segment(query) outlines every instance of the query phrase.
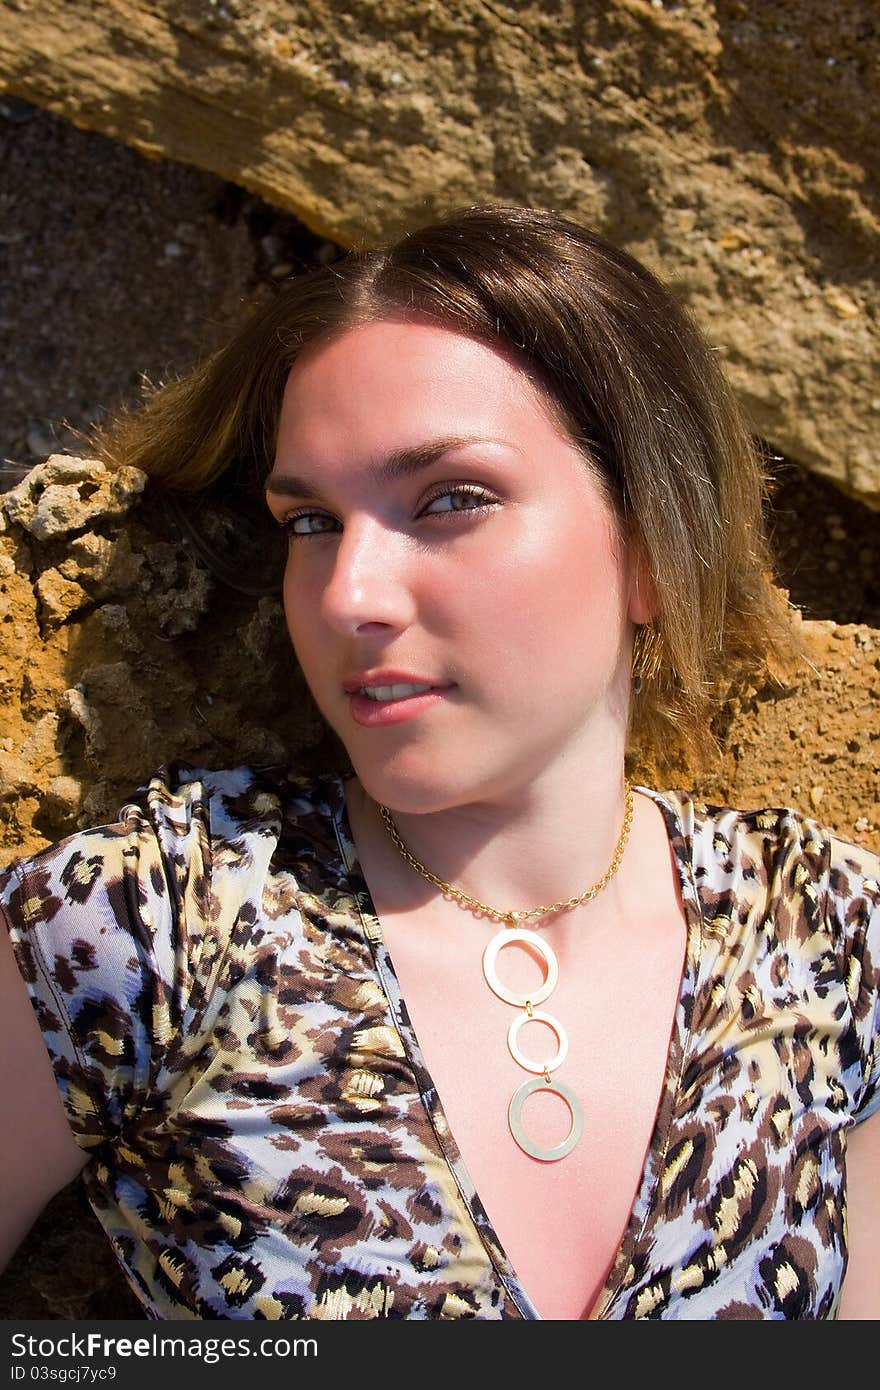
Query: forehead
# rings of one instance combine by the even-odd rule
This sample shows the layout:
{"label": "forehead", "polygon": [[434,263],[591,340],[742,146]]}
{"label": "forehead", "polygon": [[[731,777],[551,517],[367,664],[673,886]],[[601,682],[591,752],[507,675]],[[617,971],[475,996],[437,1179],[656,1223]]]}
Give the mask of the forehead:
{"label": "forehead", "polygon": [[438,325],[391,319],[352,327],[310,345],[294,364],[288,376],[279,424],[279,456],[287,446],[307,450],[333,439],[368,444],[404,444],[432,434],[510,433],[511,441],[550,430],[558,436],[562,428],[550,401],[514,355],[470,336]]}

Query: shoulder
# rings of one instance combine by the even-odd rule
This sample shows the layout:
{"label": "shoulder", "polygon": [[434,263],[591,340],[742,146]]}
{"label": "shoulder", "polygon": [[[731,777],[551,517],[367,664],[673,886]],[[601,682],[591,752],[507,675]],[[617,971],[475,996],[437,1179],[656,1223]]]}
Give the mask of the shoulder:
{"label": "shoulder", "polygon": [[275,769],[240,768],[215,771],[176,762],[162,767],[123,804],[114,823],[79,831],[0,872],[0,922],[5,918],[16,961],[27,988],[77,1133],[90,1143],[116,1131],[148,1092],[171,1053],[201,1036],[202,1021],[213,1000],[246,971],[281,917],[296,911],[303,898],[302,884],[324,857],[319,847],[332,830],[336,782]]}
{"label": "shoulder", "polygon": [[123,803],[115,822],[79,831],[27,857],[12,861],[0,874],[0,905],[22,942],[27,936],[35,949],[54,950],[63,939],[72,952],[79,942],[100,940],[101,957],[108,960],[112,944],[123,955],[132,941],[171,970],[183,947],[192,953],[207,930],[219,948],[241,918],[242,904],[253,904],[252,919],[262,900],[267,879],[282,860],[289,876],[301,861],[308,878],[310,867],[328,856],[320,847],[333,836],[339,782],[327,776],[298,775],[285,769],[243,767],[215,771],[176,761],[163,766]]}
{"label": "shoulder", "polygon": [[706,861],[757,858],[767,863],[796,862],[829,872],[834,869],[848,877],[867,881],[880,875],[880,852],[849,840],[828,824],[789,806],[728,806],[679,789],[658,791],[639,787],[658,802],[665,815],[671,834],[677,834],[690,849]]}
{"label": "shoulder", "polygon": [[683,790],[654,793],[666,814],[675,851],[699,911],[702,961],[708,995],[749,1018],[759,1006],[811,1022],[811,1034],[824,1069],[833,1055],[840,1076],[846,1076],[853,1120],[860,1120],[880,1107],[880,856],[873,848],[853,842],[828,824],[789,807],[767,806],[736,808],[706,801]]}
{"label": "shoulder", "polygon": [[718,886],[734,883],[778,900],[804,899],[827,919],[843,922],[852,901],[876,904],[880,879],[880,855],[870,847],[852,842],[827,823],[788,806],[761,805],[750,807],[736,807],[708,800],[686,790],[679,789],[650,792],[663,808],[673,846],[688,860],[698,881]]}
{"label": "shoulder", "polygon": [[241,865],[259,853],[260,842],[274,844],[285,829],[332,818],[338,802],[337,780],[328,775],[298,774],[287,769],[243,766],[220,770],[200,768],[181,760],[164,764],[122,803],[116,821],[83,829],[24,858],[15,858],[0,871],[0,891],[11,892],[10,884],[26,875],[56,878],[71,897],[84,891],[87,883],[106,871],[132,869],[152,847],[167,864],[183,867],[193,858],[222,864],[233,855]]}

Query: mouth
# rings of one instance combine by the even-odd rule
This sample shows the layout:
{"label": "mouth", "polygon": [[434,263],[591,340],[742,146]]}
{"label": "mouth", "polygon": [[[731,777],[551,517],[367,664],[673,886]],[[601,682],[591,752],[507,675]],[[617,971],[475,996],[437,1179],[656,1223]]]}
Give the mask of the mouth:
{"label": "mouth", "polygon": [[367,685],[360,687],[357,693],[377,703],[384,703],[395,702],[413,697],[438,688],[428,683],[397,683],[385,685]]}
{"label": "mouth", "polygon": [[350,712],[355,722],[365,727],[380,727],[396,724],[423,714],[439,704],[447,697],[453,686],[434,686],[422,684],[361,687],[349,693]]}

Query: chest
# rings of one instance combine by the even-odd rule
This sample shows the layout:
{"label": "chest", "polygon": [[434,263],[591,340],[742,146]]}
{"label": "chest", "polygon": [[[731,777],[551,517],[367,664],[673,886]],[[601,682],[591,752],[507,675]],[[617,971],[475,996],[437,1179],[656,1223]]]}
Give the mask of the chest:
{"label": "chest", "polygon": [[[134,1178],[171,1197],[163,1207],[163,1232],[190,1251],[201,1222],[207,1234],[199,1297],[210,1287],[214,1316],[251,1316],[297,1295],[297,1316],[458,1316],[515,1316],[510,1302],[499,1303],[499,1279],[479,1235],[482,1209],[538,1313],[549,1319],[586,1317],[594,1307],[631,1215],[637,1188],[637,1242],[629,1245],[609,1317],[665,1317],[686,1298],[690,1316],[748,1306],[790,1317],[789,1307],[824,1308],[840,1281],[842,1254],[839,1145],[798,1098],[802,1068],[787,1076],[782,1063],[795,1043],[798,1016],[778,1019],[780,1037],[743,1036],[728,1008],[720,1008],[710,978],[693,994],[697,977],[690,966],[682,992],[676,918],[635,917],[622,954],[619,929],[596,922],[583,951],[559,949],[559,984],[546,1004],[567,1030],[571,1047],[559,1074],[581,1100],[584,1137],[567,1159],[543,1165],[520,1153],[507,1125],[507,1104],[524,1074],[507,1052],[506,1035],[513,1009],[490,992],[480,969],[482,938],[456,938],[434,921],[399,923],[386,913],[384,947],[375,958],[364,941],[303,953],[303,942],[278,943],[278,969],[270,969],[265,947],[226,999],[212,1045],[166,1082],[173,1113],[161,1154],[155,1115],[142,1117],[150,1132],[115,1199],[124,1204]],[[643,1182],[676,1008],[693,1011],[685,1077]],[[534,1138],[567,1119],[527,1112],[524,1121]],[[546,1040],[523,1030],[523,1047],[538,1057]],[[246,1285],[261,1302],[239,1301]],[[221,1226],[231,1242],[220,1251]]]}
{"label": "chest", "polygon": [[[578,1319],[590,1315],[622,1239],[643,1171],[665,1078],[683,968],[686,924],[676,904],[664,914],[648,914],[625,935],[611,916],[580,933],[570,933],[556,952],[560,975],[552,994],[539,1007],[559,1023],[569,1045],[564,1060],[551,1074],[570,1089],[583,1116],[583,1133],[572,1151],[557,1161],[543,1161],[528,1154],[515,1142],[510,1125],[510,1101],[526,1080],[539,1083],[522,1107],[518,1120],[529,1140],[546,1150],[560,1143],[571,1129],[572,1117],[567,1103],[514,1059],[507,1040],[511,1022],[525,1011],[497,997],[484,979],[481,950],[495,929],[485,925],[477,937],[470,921],[464,933],[426,929],[426,923],[393,916],[383,922],[386,943],[417,1041],[450,1129],[487,1216],[521,1282],[544,1318]],[[528,993],[545,973],[528,953],[508,948],[496,959],[497,974],[516,992]],[[535,1020],[520,1027],[515,1039],[521,1055],[536,1065],[558,1053],[559,1031]]]}

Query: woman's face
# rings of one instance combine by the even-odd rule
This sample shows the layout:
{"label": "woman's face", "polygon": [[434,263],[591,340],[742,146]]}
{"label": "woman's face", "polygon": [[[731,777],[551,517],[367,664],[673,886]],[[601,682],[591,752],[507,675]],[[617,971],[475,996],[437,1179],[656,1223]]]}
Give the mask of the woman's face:
{"label": "woman's face", "polygon": [[[427,324],[388,320],[355,327],[309,348],[289,373],[281,414],[275,464],[266,489],[270,509],[290,535],[283,604],[298,661],[318,707],[344,744],[366,792],[403,812],[438,810],[469,801],[511,798],[560,759],[580,758],[585,771],[593,758],[621,748],[627,713],[632,622],[646,620],[630,555],[618,539],[613,516],[579,451],[555,422],[527,375],[504,354],[457,332]],[[387,686],[429,682],[433,691],[390,700]],[[346,688],[351,683],[377,687],[378,701]]]}

